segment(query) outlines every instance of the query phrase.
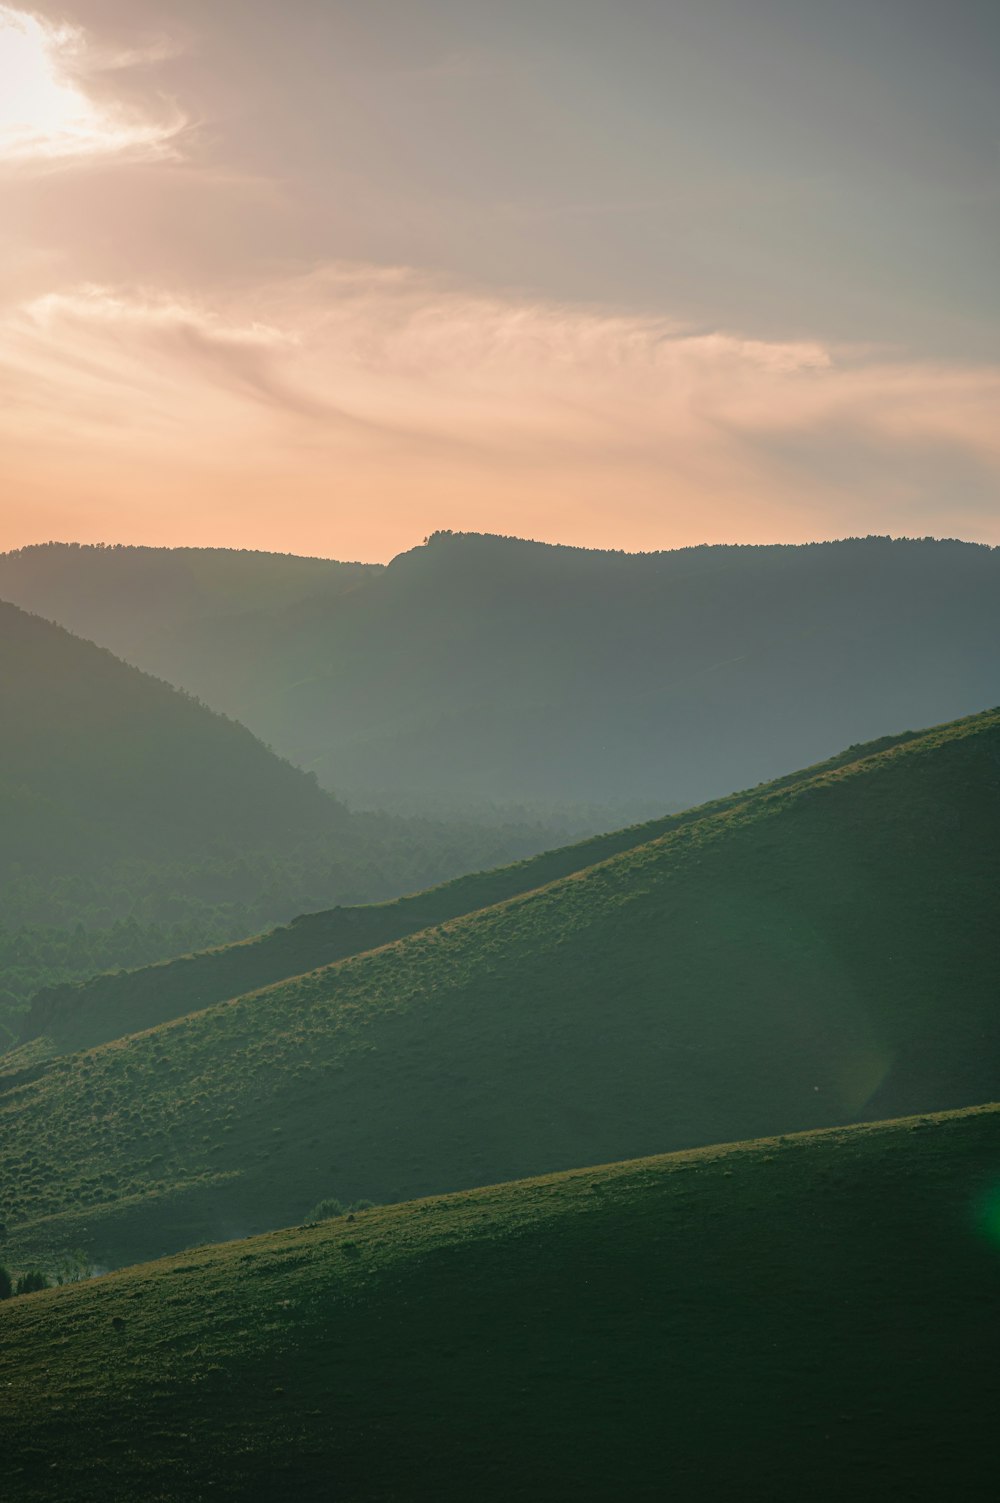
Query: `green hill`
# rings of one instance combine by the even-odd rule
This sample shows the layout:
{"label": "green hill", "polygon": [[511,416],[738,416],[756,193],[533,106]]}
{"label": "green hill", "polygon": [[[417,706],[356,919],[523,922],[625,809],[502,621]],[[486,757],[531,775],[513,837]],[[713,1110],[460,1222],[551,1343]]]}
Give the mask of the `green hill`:
{"label": "green hill", "polygon": [[689,806],[816,761],[834,748],[910,727],[939,723],[1000,702],[1000,550],[953,541],[870,538],[794,547],[707,547],[644,555],[589,551],[488,536],[439,534],[380,568],[360,572],[313,560],[280,560],[285,587],[236,590],[231,580],[279,567],[265,556],[158,552],[157,570],[203,569],[206,581],[199,608],[163,628],[148,616],[143,586],[154,563],[145,550],[44,547],[0,558],[0,592],[81,631],[238,719],[353,805],[438,813],[461,810],[484,818],[492,805],[584,809],[572,827],[582,833]]}
{"label": "green hill", "polygon": [[685,1503],[766,1503],[985,1500],[995,1497],[996,1364],[994,1311],[1000,1266],[1000,1108],[995,1107],[623,1163],[364,1213],[249,1241],[204,1248],[87,1283],[14,1299],[0,1307],[0,1426],[6,1497],[13,1503],[63,1503],[146,1498],[175,1503],[204,1499],[425,1500],[685,1499]]}
{"label": "green hill", "polygon": [[[371,901],[423,887],[467,869],[510,859],[551,843],[551,835],[531,825],[478,829],[470,825],[350,813],[308,775],[273,753],[242,726],[48,621],[0,601],[0,1037],[37,976],[27,958],[58,950],[63,958],[41,974],[88,974],[89,942],[63,942],[76,925],[108,934],[118,919],[138,926],[110,936],[104,964],[172,955],[191,947],[176,940],[192,930],[202,939],[241,937],[323,903]],[[61,930],[62,939],[20,931],[25,927]]]}
{"label": "green hill", "polygon": [[1000,879],[1000,712],[989,712],[738,803],[540,889],[297,978],[75,1056],[64,1056],[0,1099],[0,1205],[15,1248],[86,1247],[108,1264],[153,1255],[208,1237],[246,1234],[297,1219],[324,1194],[384,1202],[645,1153],[973,1103],[994,1095],[1000,1054],[1000,939],[994,905]]}
{"label": "green hill", "polygon": [[[0,1078],[49,1056],[88,1048],[293,977],[531,891],[690,824],[719,814],[764,792],[734,794],[712,804],[549,851],[504,868],[462,876],[438,887],[388,902],[301,915],[290,924],[252,939],[136,970],[97,976],[85,982],[49,988],[39,993],[24,1020],[20,1036],[28,1045],[0,1060]],[[908,734],[853,748],[824,763],[777,780],[765,791],[775,793],[913,738]]]}

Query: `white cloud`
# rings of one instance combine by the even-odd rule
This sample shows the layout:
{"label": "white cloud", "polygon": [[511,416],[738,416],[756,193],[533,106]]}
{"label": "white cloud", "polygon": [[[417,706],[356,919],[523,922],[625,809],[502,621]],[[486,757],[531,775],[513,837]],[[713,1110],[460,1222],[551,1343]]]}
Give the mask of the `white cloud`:
{"label": "white cloud", "polygon": [[[173,142],[186,123],[172,106],[163,118],[142,117],[120,105],[99,97],[89,85],[98,71],[104,73],[149,59],[147,55],[133,53],[109,58],[94,47],[81,29],[65,24],[55,24],[33,13],[0,4],[0,162],[12,165],[53,165],[92,158],[165,156],[171,152]],[[155,56],[164,56],[163,46],[156,47]]]}

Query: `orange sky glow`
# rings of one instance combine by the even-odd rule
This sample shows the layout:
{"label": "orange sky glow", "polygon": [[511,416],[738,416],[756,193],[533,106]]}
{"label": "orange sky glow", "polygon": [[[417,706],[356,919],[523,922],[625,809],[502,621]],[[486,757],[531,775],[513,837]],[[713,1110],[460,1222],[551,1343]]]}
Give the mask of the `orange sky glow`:
{"label": "orange sky glow", "polygon": [[[965,536],[1000,544],[1000,363],[931,337],[916,347],[817,318],[710,315],[711,287],[694,296],[634,296],[625,284],[567,288],[497,278],[484,262],[451,265],[419,243],[377,246],[302,224],[311,182],[290,183],[271,162],[228,159],[226,136],[237,108],[228,99],[213,124],[198,70],[198,27],[179,6],[176,30],[87,26],[88,6],[52,17],[0,5],[0,79],[17,80],[0,95],[0,394],[0,549],[55,539],[236,546],[371,560],[386,559],[436,528],[494,531],[591,546],[648,549],[718,541],[793,541],[871,532]],[[288,246],[275,241],[275,221],[287,227]]]}

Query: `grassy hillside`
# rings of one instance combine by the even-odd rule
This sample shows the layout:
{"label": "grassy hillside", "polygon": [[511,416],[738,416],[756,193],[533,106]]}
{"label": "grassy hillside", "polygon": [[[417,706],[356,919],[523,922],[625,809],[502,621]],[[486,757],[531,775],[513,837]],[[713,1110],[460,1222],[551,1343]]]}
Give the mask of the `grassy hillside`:
{"label": "grassy hillside", "polygon": [[752,793],[735,794],[705,806],[546,852],[504,868],[462,876],[438,887],[381,904],[336,909],[297,917],[291,924],[241,943],[216,948],[137,970],[97,976],[87,982],[46,989],[36,998],[20,1032],[28,1046],[0,1062],[0,1077],[44,1057],[91,1047],[307,972],[536,889],[695,822],[715,816],[750,798],[781,791],[914,737],[908,734],[848,750],[820,765],[794,773]]}
{"label": "grassy hillside", "polygon": [[[550,833],[526,823],[498,828],[350,813],[304,772],[277,757],[245,728],[52,623],[0,602],[0,969],[0,1036],[22,1002],[33,975],[32,956],[54,977],[87,974],[91,947],[85,938],[74,947],[71,936],[77,922],[106,936],[101,950],[109,964],[178,954],[175,937],[191,931],[219,940],[240,937],[324,903],[374,901],[428,885],[458,872],[523,855],[552,843]],[[115,921],[132,921],[143,933],[115,932]]]}
{"label": "grassy hillside", "polygon": [[[873,538],[798,547],[712,547],[630,556],[471,535],[439,535],[381,568],[351,579],[351,587],[305,591],[296,599],[263,592],[240,616],[218,610],[185,620],[151,645],[144,610],[129,609],[129,582],[142,561],[133,551],[37,550],[0,561],[0,585],[76,630],[107,592],[117,609],[101,640],[237,718],[353,804],[415,810],[484,809],[486,805],[602,806],[582,832],[692,805],[816,761],[834,747],[961,716],[1000,701],[1000,668],[993,645],[1000,635],[1000,550],[955,542]],[[61,582],[70,571],[77,581],[75,595]]]}
{"label": "grassy hillside", "polygon": [[992,711],[735,805],[547,886],[324,969],[41,1068],[39,1076],[0,1097],[0,1215],[19,1249],[85,1246],[107,1263],[149,1256],[210,1236],[240,1235],[297,1219],[323,1194],[384,1202],[649,1152],[972,1103],[994,1095],[1000,1056],[1000,942],[994,899],[1000,883],[1000,713]]}
{"label": "grassy hillside", "polygon": [[996,1356],[994,1312],[1000,1268],[1000,1108],[990,1108],[623,1163],[395,1207],[178,1256],[73,1287],[22,1297],[0,1306],[0,1442],[10,1503],[78,1503],[107,1498],[364,1500],[663,1499],[765,1503],[985,1500],[995,1497]]}

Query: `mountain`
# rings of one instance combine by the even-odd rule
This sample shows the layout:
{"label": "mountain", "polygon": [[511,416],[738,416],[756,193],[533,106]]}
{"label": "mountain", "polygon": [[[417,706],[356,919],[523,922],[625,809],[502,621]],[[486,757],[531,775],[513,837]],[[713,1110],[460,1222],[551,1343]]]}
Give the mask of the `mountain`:
{"label": "mountain", "polygon": [[297,598],[240,594],[245,612],[213,610],[153,631],[132,581],[147,566],[142,551],[42,548],[0,558],[0,592],[75,629],[92,629],[106,645],[239,719],[354,806],[488,813],[496,805],[569,811],[580,833],[686,807],[816,761],[840,746],[969,714],[1000,701],[1000,550],[953,541],[871,538],[796,547],[708,547],[645,555],[595,552],[478,535],[439,534],[382,568],[344,576],[304,573]]}
{"label": "mountain", "polygon": [[[292,923],[251,939],[134,970],[98,975],[83,982],[47,988],[37,994],[20,1030],[24,1046],[0,1060],[0,1070],[12,1073],[52,1055],[89,1048],[280,981],[286,980],[536,889],[746,801],[745,791],[694,809],[548,851],[503,868],[466,875],[437,887],[383,903],[334,909],[297,916]],[[914,738],[911,734],[850,749],[824,763],[774,781],[767,790],[774,793]]]}
{"label": "mountain", "polygon": [[5,837],[0,855],[0,883],[20,873],[42,878],[90,868],[113,859],[186,860],[215,845],[247,850],[294,842],[318,830],[335,831],[347,814],[307,776],[271,752],[245,728],[45,620],[0,601],[0,789]]}
{"label": "mountain", "polygon": [[993,1107],[622,1163],[378,1210],[180,1256],[0,1305],[5,1495],[12,1503],[79,1503],[106,1498],[233,1499],[495,1500],[738,1499],[753,1503],[985,1500],[995,1495],[995,1346],[1000,1108]]}
{"label": "mountain", "polygon": [[191,931],[205,940],[237,938],[331,901],[371,901],[427,886],[464,870],[513,859],[552,842],[551,832],[526,823],[480,829],[467,824],[350,813],[302,770],[279,758],[244,727],[48,621],[0,601],[0,944],[0,1034],[43,978],[87,974],[93,933],[105,936],[104,964],[178,954]]}
{"label": "mountain", "polygon": [[295,1220],[326,1194],[385,1202],[652,1152],[971,1104],[994,1095],[1000,1054],[1000,940],[994,904],[1000,880],[1000,710],[932,731],[748,797],[540,888],[326,967],[88,1051],[52,1060],[0,1098],[0,1204],[15,1244],[25,1250],[82,1246],[105,1263],[135,1260],[213,1236],[245,1234]]}
{"label": "mountain", "polygon": [[334,598],[379,573],[381,566],[336,562],[324,559],[230,549],[70,545],[49,543],[0,554],[0,596],[68,627],[76,634],[100,642],[122,657],[148,667],[189,629],[211,630],[212,624],[258,612],[279,612],[313,597]]}

